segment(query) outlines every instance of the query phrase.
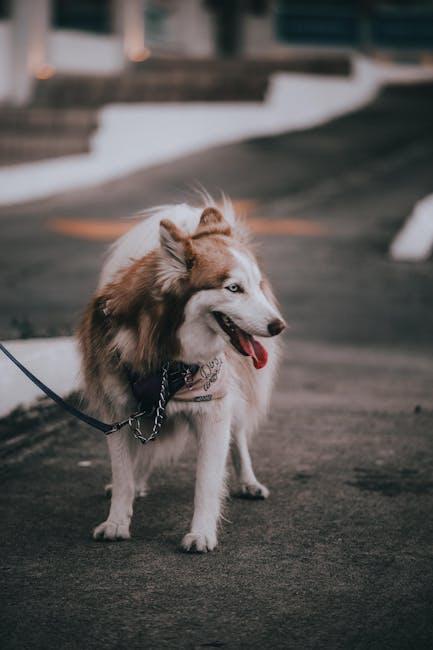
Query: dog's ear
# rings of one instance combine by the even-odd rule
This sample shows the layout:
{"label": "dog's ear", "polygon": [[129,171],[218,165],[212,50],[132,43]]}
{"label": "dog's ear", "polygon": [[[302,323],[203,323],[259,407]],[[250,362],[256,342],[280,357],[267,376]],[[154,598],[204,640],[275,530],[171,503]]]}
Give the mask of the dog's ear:
{"label": "dog's ear", "polygon": [[224,218],[220,211],[214,207],[208,207],[203,212],[200,219],[199,225],[193,237],[200,237],[206,235],[218,234],[230,236],[231,234],[231,228],[229,223]]}
{"label": "dog's ear", "polygon": [[220,224],[224,222],[224,218],[220,211],[213,207],[207,207],[203,212],[200,219],[200,226],[208,226],[213,225]]}
{"label": "dog's ear", "polygon": [[184,276],[187,271],[191,269],[194,264],[194,254],[190,237],[170,220],[165,219],[160,222],[160,240],[161,248],[167,261],[171,276],[174,277]]}
{"label": "dog's ear", "polygon": [[187,237],[184,232],[171,221],[167,219],[165,219],[160,222],[160,240],[161,248],[171,257],[179,262],[183,262],[184,252],[184,242]]}

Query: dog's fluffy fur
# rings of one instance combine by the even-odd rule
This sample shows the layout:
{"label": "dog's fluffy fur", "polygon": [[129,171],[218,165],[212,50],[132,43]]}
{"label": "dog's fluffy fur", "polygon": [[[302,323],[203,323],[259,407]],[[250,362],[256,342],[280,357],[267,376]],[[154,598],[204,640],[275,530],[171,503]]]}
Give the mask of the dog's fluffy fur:
{"label": "dog's fluffy fur", "polygon": [[[187,363],[204,363],[218,355],[223,356],[226,367],[227,391],[223,398],[201,403],[169,401],[166,418],[159,439],[144,447],[125,429],[108,436],[112,470],[112,498],[108,519],[94,529],[94,537],[112,540],[129,538],[134,496],[146,494],[149,475],[155,466],[179,457],[189,433],[197,439],[197,463],[194,511],[190,532],[182,539],[182,547],[187,550],[205,551],[214,549],[217,543],[217,528],[225,489],[224,480],[227,456],[231,440],[232,457],[241,493],[252,498],[266,498],[269,492],[255,477],[248,448],[248,442],[267,410],[277,363],[277,347],[275,339],[270,337],[269,323],[277,323],[275,334],[285,327],[268,283],[264,278],[249,244],[245,227],[235,216],[232,204],[225,199],[218,210],[210,199],[199,209],[186,205],[165,206],[149,214],[113,246],[102,271],[98,291],[85,312],[79,332],[86,395],[94,412],[107,421],[121,420],[137,409],[124,370],[124,363],[141,374],[157,370],[168,360],[180,360]],[[237,352],[213,315],[215,311],[225,314],[246,333],[260,338],[269,355],[266,367],[255,369],[251,358]]]}

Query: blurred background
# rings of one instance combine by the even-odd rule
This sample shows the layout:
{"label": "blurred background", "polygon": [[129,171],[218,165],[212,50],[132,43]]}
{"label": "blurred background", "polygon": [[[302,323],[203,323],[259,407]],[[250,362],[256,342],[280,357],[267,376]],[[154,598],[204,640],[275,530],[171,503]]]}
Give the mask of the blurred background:
{"label": "blurred background", "polygon": [[224,551],[196,571],[173,549],[189,515],[193,454],[176,473],[155,478],[159,491],[137,506],[136,542],[107,550],[87,544],[87,532],[103,517],[102,476],[109,480],[104,442],[48,401],[4,358],[0,360],[0,477],[5,487],[1,501],[6,569],[4,647],[81,647],[85,628],[87,647],[127,647],[358,648],[431,648],[431,562],[433,470],[431,439],[433,408],[433,0],[0,0],[0,339],[47,384],[64,396],[79,388],[79,358],[72,334],[95,287],[108,245],[134,225],[143,209],[172,202],[201,202],[197,189],[230,196],[258,239],[260,255],[290,325],[272,409],[255,446],[258,476],[272,488],[267,506],[229,501],[222,539]]}
{"label": "blurred background", "polygon": [[[191,187],[205,186],[211,192],[227,191],[250,216],[269,221],[254,226],[264,234],[274,227],[302,236],[317,227],[306,222],[305,201],[295,197],[326,195],[333,183],[341,193],[344,179],[329,178],[331,168],[344,166],[346,182],[363,184],[369,193],[375,175],[372,170],[405,163],[413,174],[414,157],[430,156],[431,79],[433,75],[433,3],[429,0],[308,1],[264,0],[0,0],[0,211],[3,215],[3,265],[15,280],[4,280],[0,324],[2,337],[15,338],[71,333],[82,307],[82,297],[93,288],[99,260],[94,254],[128,227],[124,219],[155,203],[192,199]],[[405,204],[395,197],[396,206],[370,230],[386,254],[390,247],[394,259],[426,260],[431,252],[430,201],[425,202],[415,226],[392,246],[393,242],[418,201],[430,196],[430,182],[421,182],[426,170],[423,159],[415,179],[404,178],[397,191],[407,193]],[[286,134],[328,123],[306,137],[309,144],[300,146]],[[204,151],[202,158],[186,159],[174,169],[169,162]],[[225,155],[217,148],[238,141],[244,143]],[[249,139],[276,137],[261,141],[260,156]],[[289,224],[273,226],[269,219],[293,219]],[[7,219],[12,213],[33,216],[30,220]],[[331,126],[332,119],[345,115],[346,119]],[[45,310],[47,290],[53,299]],[[143,170],[140,180],[128,176]],[[300,171],[301,159],[305,158],[305,173]],[[356,117],[353,112],[372,105]],[[342,134],[352,120],[354,128]],[[35,287],[35,266],[40,280]],[[336,140],[328,133],[338,130]],[[80,263],[75,252],[80,245]]]}
{"label": "blurred background", "polygon": [[[283,69],[296,52],[320,54],[322,58],[333,58],[335,71],[344,69],[342,53],[358,51],[386,59],[413,60],[432,63],[432,3],[428,0],[310,0],[306,2],[283,0],[36,0],[2,0],[0,4],[0,100],[18,105],[34,102],[47,105],[63,97],[63,103],[97,105],[111,100],[134,101],[146,100],[255,98],[260,96],[263,73],[273,68]],[[267,62],[248,80],[237,70],[236,80],[232,77],[222,86],[215,63],[223,59],[258,60]],[[119,90],[95,88],[84,82],[87,76],[118,76],[135,75]],[[207,59],[206,79],[194,86],[191,76],[204,68],[197,65],[200,59]],[[323,68],[316,57],[311,69]],[[166,66],[154,68],[161,59],[166,60]],[[39,83],[57,76],[56,82]],[[308,69],[308,63],[304,61],[302,67]],[[79,90],[79,81],[86,85]]]}

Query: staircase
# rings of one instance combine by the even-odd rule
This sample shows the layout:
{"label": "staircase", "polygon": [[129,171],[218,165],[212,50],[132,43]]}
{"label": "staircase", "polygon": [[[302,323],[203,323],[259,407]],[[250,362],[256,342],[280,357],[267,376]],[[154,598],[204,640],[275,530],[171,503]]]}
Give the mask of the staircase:
{"label": "staircase", "polygon": [[151,59],[140,64],[135,64],[121,74],[112,76],[56,75],[49,79],[37,82],[32,103],[26,108],[0,107],[0,165],[8,165],[67,155],[89,152],[89,137],[97,126],[97,108],[109,103],[140,102],[262,101],[265,96],[270,75],[279,71],[324,74],[349,75],[350,63],[346,56],[336,55],[325,57],[308,57],[277,60],[227,60]]}
{"label": "staircase", "polygon": [[346,56],[338,55],[325,57],[309,57],[274,60],[252,60],[152,59],[131,68],[120,75],[105,77],[73,76],[55,76],[50,79],[38,83],[33,103],[38,106],[63,106],[98,107],[106,103],[121,102],[178,102],[201,101],[262,101],[265,95],[270,75],[279,71],[324,74],[348,75],[350,71],[350,62]]}
{"label": "staircase", "polygon": [[11,107],[1,107],[0,112],[0,165],[8,165],[67,155],[89,152],[89,137],[97,125],[97,115],[93,109],[34,107],[19,108]]}

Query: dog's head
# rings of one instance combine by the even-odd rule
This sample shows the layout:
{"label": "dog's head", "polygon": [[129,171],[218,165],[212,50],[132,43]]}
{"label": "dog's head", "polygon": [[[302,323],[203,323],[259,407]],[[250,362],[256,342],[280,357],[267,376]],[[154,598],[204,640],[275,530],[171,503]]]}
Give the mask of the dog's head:
{"label": "dog's head", "polygon": [[266,364],[267,356],[265,347],[255,337],[269,337],[277,335],[284,329],[285,325],[269,286],[262,274],[254,255],[232,232],[232,228],[216,208],[208,208],[202,213],[198,227],[192,235],[185,232],[169,220],[162,220],[160,226],[160,240],[161,246],[158,275],[158,283],[162,294],[184,296],[184,315],[178,334],[184,360],[193,360],[208,350],[209,356],[223,347],[225,342],[234,346],[240,354],[252,357],[255,367],[260,368]]}

